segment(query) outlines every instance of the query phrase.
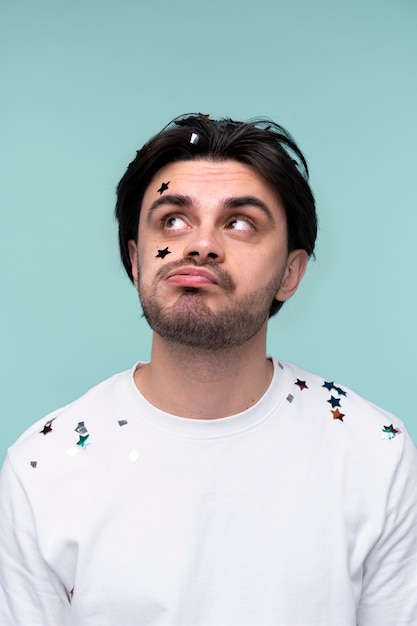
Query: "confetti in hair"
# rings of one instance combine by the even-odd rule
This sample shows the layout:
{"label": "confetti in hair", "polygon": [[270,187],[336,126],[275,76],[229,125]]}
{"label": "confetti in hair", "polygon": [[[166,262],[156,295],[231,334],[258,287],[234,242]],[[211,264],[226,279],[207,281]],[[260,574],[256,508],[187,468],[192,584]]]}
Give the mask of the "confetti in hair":
{"label": "confetti in hair", "polygon": [[190,143],[194,145],[198,144],[200,138],[198,134],[193,132],[191,135],[190,142]]}

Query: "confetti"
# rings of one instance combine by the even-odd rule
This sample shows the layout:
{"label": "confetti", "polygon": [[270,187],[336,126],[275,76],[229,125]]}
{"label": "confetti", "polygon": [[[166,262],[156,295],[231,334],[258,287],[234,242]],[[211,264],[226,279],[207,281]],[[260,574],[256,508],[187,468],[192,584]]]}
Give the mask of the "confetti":
{"label": "confetti", "polygon": [[123,426],[128,424],[127,420],[125,419],[121,419],[123,420],[118,420],[118,422],[119,426]]}
{"label": "confetti", "polygon": [[336,407],[341,406],[340,403],[340,399],[336,398],[332,395],[328,401],[327,399],[328,404],[329,402],[333,408]]}
{"label": "confetti", "polygon": [[140,456],[139,452],[137,450],[133,449],[132,450],[128,456],[129,460],[133,463],[136,463]]}
{"label": "confetti", "polygon": [[37,466],[37,461],[31,461],[30,464],[32,468],[36,468]]}
{"label": "confetti", "polygon": [[200,138],[198,134],[197,133],[193,133],[191,134],[190,143],[195,145],[198,144]]}
{"label": "confetti", "polygon": [[79,440],[76,445],[77,445],[83,448],[87,448],[85,447],[91,443],[88,440],[90,436],[89,434],[85,435],[81,435],[79,436]]}
{"label": "confetti", "polygon": [[286,399],[290,404],[293,401],[294,397],[292,394],[289,394],[286,398]]}
{"label": "confetti", "polygon": [[42,430],[41,429],[40,434],[44,434],[45,435],[52,431],[52,427],[50,422],[46,423]]}
{"label": "confetti", "polygon": [[306,381],[301,380],[297,378],[297,382],[296,380],[295,385],[299,386],[300,390],[302,391],[304,389],[308,389],[308,387],[306,383]]}
{"label": "confetti", "polygon": [[163,182],[162,183],[160,187],[157,191],[158,191],[160,195],[169,188],[168,187],[168,186],[170,182],[169,180],[167,183]]}
{"label": "confetti", "polygon": [[158,249],[158,252],[155,258],[162,258],[162,259],[169,254],[171,254],[171,250],[170,252],[167,246],[166,248],[165,248],[161,250]]}
{"label": "confetti", "polygon": [[75,430],[78,434],[83,434],[87,433],[87,429],[85,426],[83,420],[82,422],[78,422],[78,424]]}
{"label": "confetti", "polygon": [[324,387],[330,391],[334,388],[334,384],[333,382],[325,381],[324,380],[324,384],[321,386]]}
{"label": "confetti", "polygon": [[70,456],[73,457],[75,457],[79,452],[79,447],[78,449],[74,448],[69,448],[65,453]]}
{"label": "confetti", "polygon": [[345,414],[341,413],[337,407],[335,410],[331,410],[331,412],[333,415],[333,419],[335,420],[339,420],[343,422],[343,416],[344,418]]}
{"label": "confetti", "polygon": [[338,387],[334,387],[334,390],[340,395],[347,396],[346,390],[345,392],[342,388]]}
{"label": "confetti", "polygon": [[386,440],[389,441],[393,439],[396,435],[400,433],[400,430],[395,428],[392,424],[389,426],[384,426],[382,430],[382,434],[381,438]]}

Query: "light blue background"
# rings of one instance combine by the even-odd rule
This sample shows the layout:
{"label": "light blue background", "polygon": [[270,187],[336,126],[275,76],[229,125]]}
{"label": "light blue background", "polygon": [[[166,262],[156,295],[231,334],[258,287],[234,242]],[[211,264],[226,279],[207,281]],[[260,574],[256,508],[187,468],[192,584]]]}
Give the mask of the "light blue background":
{"label": "light blue background", "polygon": [[243,120],[260,114],[271,117],[290,129],[309,160],[321,222],[316,261],[311,264],[299,292],[270,324],[269,352],[352,388],[403,418],[416,441],[415,364],[417,304],[415,282],[417,105],[417,8],[414,0],[260,0],[256,2],[179,0],[112,0],[31,1],[1,0],[1,236],[1,368],[0,459],[8,445],[32,422],[79,395],[98,381],[149,356],[150,336],[134,292],[119,262],[113,213],[116,184],[139,146],[173,117],[192,110]]}

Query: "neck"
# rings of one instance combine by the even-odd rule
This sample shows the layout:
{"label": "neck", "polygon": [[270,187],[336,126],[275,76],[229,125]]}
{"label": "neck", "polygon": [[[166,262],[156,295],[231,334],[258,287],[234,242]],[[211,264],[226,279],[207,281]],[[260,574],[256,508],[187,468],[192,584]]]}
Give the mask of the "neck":
{"label": "neck", "polygon": [[271,382],[273,371],[272,363],[265,357],[266,324],[262,331],[242,346],[219,350],[205,350],[169,342],[155,334],[153,340],[151,362],[135,372],[136,385],[149,402],[161,410],[183,417],[199,419],[214,419],[242,412],[257,402],[265,392]]}

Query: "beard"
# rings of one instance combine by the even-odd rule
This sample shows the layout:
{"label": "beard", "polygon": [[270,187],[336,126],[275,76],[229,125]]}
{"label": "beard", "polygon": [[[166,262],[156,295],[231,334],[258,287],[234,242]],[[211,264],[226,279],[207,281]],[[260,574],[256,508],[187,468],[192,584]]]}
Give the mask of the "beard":
{"label": "beard", "polygon": [[[239,299],[233,297],[236,287],[230,275],[222,268],[213,264],[205,264],[216,276],[220,287],[229,297],[231,303],[214,312],[206,303],[204,289],[183,287],[177,299],[172,305],[164,307],[157,294],[158,282],[164,278],[171,270],[184,265],[184,261],[168,264],[158,271],[150,287],[146,287],[141,283],[140,272],[138,267],[139,284],[138,291],[144,315],[153,331],[168,341],[186,346],[211,350],[222,350],[242,345],[253,337],[262,327],[268,319],[271,305],[280,286],[284,270],[268,285],[255,290]],[[203,266],[193,260],[187,260],[187,265]]]}

